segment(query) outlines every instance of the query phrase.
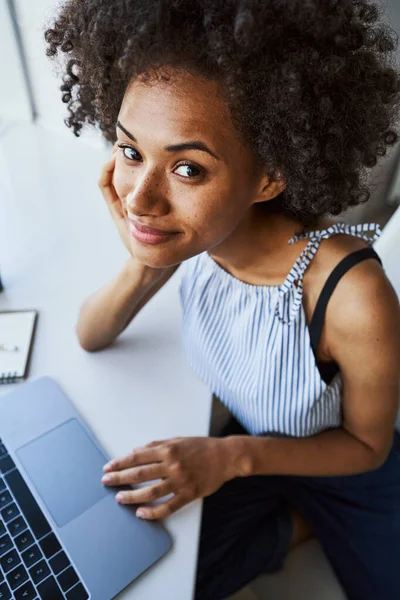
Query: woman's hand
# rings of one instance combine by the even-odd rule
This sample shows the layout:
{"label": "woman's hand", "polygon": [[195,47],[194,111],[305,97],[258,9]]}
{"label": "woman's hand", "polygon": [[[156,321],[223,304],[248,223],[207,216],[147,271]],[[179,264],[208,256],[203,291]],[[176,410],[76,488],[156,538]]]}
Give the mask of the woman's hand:
{"label": "woman's hand", "polygon": [[106,202],[112,218],[117,228],[123,243],[131,255],[132,253],[130,243],[130,235],[126,219],[123,210],[121,200],[117,194],[113,184],[113,177],[114,173],[116,156],[118,148],[117,143],[113,147],[111,158],[105,163],[98,181],[98,185]]}
{"label": "woman's hand", "polygon": [[104,466],[105,476],[101,479],[104,484],[113,486],[134,484],[161,479],[161,481],[145,487],[117,493],[116,499],[123,504],[139,504],[156,500],[172,493],[173,497],[165,502],[151,507],[141,507],[136,511],[137,516],[148,519],[158,519],[168,516],[193,500],[207,496],[218,490],[225,482],[238,476],[227,438],[195,437],[191,438],[175,438],[165,441],[155,441],[141,448],[134,449],[128,456],[111,461]]}

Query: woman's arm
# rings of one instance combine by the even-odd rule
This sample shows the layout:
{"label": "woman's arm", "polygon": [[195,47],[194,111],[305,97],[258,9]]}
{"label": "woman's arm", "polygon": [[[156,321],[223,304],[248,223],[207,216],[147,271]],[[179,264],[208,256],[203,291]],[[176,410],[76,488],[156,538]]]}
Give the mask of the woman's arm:
{"label": "woman's arm", "polygon": [[162,269],[156,269],[148,268],[140,264],[131,256],[126,262],[122,270],[112,281],[88,298],[81,308],[76,329],[80,344],[86,351],[95,351],[108,346],[124,330],[143,307],[170,278],[180,265]]}
{"label": "woman's arm", "polygon": [[400,397],[399,381],[400,375],[400,314],[399,301],[393,288],[378,263],[373,266],[366,261],[354,267],[339,283],[328,305],[325,324],[330,354],[340,367],[343,384],[343,424],[340,429],[332,430],[307,438],[277,438],[242,436],[231,436],[225,439],[231,450],[231,454],[238,467],[238,475],[280,474],[314,476],[335,476],[357,474],[378,468],[386,459],[392,445],[394,428]]}
{"label": "woman's arm", "polygon": [[329,302],[325,324],[330,353],[341,369],[343,381],[343,427],[306,438],[296,439],[247,436],[175,438],[151,443],[141,448],[135,448],[127,456],[113,460],[104,469],[109,480],[102,479],[104,484],[114,486],[162,480],[137,489],[118,492],[118,501],[129,504],[142,504],[173,494],[169,499],[152,506],[140,506],[143,518],[154,519],[164,518],[193,500],[210,495],[228,481],[239,476],[270,475],[338,476],[357,474],[378,468],[385,460],[391,448],[399,395],[400,342],[400,311],[395,292],[381,269],[374,266],[366,270],[361,262],[342,278]]}

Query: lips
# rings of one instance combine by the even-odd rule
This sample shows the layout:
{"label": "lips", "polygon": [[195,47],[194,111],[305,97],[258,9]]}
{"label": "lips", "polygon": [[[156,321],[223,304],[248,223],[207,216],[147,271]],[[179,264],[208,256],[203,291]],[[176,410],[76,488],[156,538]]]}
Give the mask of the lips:
{"label": "lips", "polygon": [[140,232],[159,236],[165,235],[166,237],[177,232],[157,229],[149,226],[144,225],[140,223],[136,220],[130,218],[129,220],[134,227]]}

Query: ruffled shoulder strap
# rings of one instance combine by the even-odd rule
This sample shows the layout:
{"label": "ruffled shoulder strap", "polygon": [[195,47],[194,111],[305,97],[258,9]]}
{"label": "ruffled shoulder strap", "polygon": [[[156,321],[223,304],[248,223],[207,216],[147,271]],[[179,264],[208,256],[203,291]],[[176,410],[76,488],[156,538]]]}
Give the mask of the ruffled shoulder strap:
{"label": "ruffled shoulder strap", "polygon": [[[280,321],[284,323],[289,324],[294,321],[297,313],[302,302],[303,292],[303,281],[304,273],[317,251],[322,239],[327,239],[333,235],[342,234],[351,235],[362,239],[372,246],[380,236],[382,232],[380,226],[375,223],[368,223],[351,225],[339,222],[326,229],[304,232],[293,237],[288,240],[288,244],[293,244],[302,239],[311,239],[296,261],[289,273],[284,283],[280,286],[278,302],[276,306],[276,313]],[[290,308],[289,315],[284,315],[284,301],[285,296],[294,286],[294,281],[298,281],[293,303]],[[367,233],[374,234],[371,238]]]}
{"label": "ruffled shoulder strap", "polygon": [[[327,239],[333,235],[344,234],[352,235],[362,239],[371,245],[377,241],[381,234],[381,229],[379,225],[375,223],[367,223],[354,225],[350,225],[342,222],[339,222],[326,229],[302,233],[289,239],[288,244],[292,244],[301,239],[310,238]],[[374,232],[373,238],[365,234],[368,233]]]}

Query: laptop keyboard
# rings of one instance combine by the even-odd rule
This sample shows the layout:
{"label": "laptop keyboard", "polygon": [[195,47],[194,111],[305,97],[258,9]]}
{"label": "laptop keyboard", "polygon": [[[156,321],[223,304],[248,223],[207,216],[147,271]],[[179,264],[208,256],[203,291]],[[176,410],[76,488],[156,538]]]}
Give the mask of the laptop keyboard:
{"label": "laptop keyboard", "polygon": [[89,596],[48,522],[21,475],[0,438],[0,600],[87,600]]}

